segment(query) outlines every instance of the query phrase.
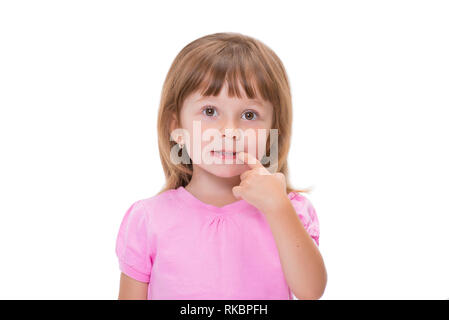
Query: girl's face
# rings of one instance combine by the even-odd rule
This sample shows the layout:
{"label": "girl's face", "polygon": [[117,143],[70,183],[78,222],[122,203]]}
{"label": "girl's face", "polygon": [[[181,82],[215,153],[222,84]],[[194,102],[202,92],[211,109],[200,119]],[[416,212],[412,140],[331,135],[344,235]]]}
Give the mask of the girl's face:
{"label": "girl's face", "polygon": [[[235,153],[242,151],[249,153],[261,160],[266,151],[266,143],[269,136],[273,117],[273,108],[272,104],[259,98],[255,99],[232,97],[227,96],[227,84],[225,83],[218,97],[211,96],[207,97],[203,96],[197,91],[186,98],[181,109],[179,128],[183,129],[182,140],[193,164],[217,176],[225,178],[239,175],[248,169],[246,165],[236,158]],[[175,120],[172,124],[172,133],[176,126]],[[244,89],[240,86],[240,92],[244,93]],[[222,151],[227,153],[223,154],[215,151]]]}

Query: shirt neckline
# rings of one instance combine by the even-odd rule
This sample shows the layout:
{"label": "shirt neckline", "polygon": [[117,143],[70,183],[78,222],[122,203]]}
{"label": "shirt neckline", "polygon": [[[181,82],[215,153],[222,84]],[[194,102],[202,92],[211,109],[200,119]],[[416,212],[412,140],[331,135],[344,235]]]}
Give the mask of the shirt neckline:
{"label": "shirt neckline", "polygon": [[[210,204],[205,203],[197,198],[182,186],[179,186],[175,191],[177,196],[180,201],[181,208],[183,207],[183,203],[187,204],[196,208],[206,210],[212,212],[216,214],[221,214],[225,213],[238,212],[244,209],[248,209],[257,210],[255,207],[243,199],[235,201],[229,204],[220,207]],[[288,198],[291,199],[296,195],[293,191],[288,194]]]}
{"label": "shirt neckline", "polygon": [[255,208],[253,206],[243,199],[235,201],[229,204],[220,207],[210,204],[206,203],[202,201],[197,198],[182,186],[181,186],[176,189],[176,193],[182,202],[180,203],[182,208],[183,204],[181,203],[183,202],[198,209],[206,210],[217,214],[228,213],[239,211],[243,209]]}

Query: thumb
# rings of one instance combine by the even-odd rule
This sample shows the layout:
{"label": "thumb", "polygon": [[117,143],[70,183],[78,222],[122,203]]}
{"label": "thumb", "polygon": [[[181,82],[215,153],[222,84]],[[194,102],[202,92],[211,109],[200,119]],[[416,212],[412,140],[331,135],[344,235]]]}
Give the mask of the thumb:
{"label": "thumb", "polygon": [[241,195],[242,193],[242,187],[240,186],[236,186],[232,188],[232,191],[234,195],[237,199],[242,199]]}

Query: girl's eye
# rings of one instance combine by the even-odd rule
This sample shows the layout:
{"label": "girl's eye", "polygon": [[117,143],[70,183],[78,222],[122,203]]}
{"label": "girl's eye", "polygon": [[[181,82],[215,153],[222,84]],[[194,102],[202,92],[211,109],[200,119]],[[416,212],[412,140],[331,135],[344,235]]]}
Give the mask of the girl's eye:
{"label": "girl's eye", "polygon": [[[206,106],[202,111],[202,113],[209,117],[212,117],[217,115],[217,112],[215,108],[211,106]],[[258,116],[256,112],[251,111],[247,111],[242,114],[242,118],[246,120],[255,120]]]}
{"label": "girl's eye", "polygon": [[207,106],[208,107],[204,108],[202,112],[207,116],[214,116],[216,112],[216,111],[213,107]]}
{"label": "girl's eye", "polygon": [[254,119],[257,118],[257,114],[255,112],[251,111],[247,111],[245,112],[244,112],[242,116],[245,117],[250,117],[248,118],[250,119],[246,118],[246,120],[256,120]]}

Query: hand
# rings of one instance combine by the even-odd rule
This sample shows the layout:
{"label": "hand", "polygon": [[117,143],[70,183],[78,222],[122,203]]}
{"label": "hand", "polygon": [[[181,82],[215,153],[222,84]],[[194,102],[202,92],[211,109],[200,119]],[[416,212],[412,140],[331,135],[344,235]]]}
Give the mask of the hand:
{"label": "hand", "polygon": [[243,172],[240,176],[241,181],[239,186],[233,187],[232,192],[237,199],[243,199],[254,206],[262,212],[262,213],[275,211],[284,201],[289,201],[286,191],[286,180],[284,174],[279,172],[272,174],[262,165],[258,159],[250,154],[243,152],[237,153],[237,158],[250,167],[250,170]]}

